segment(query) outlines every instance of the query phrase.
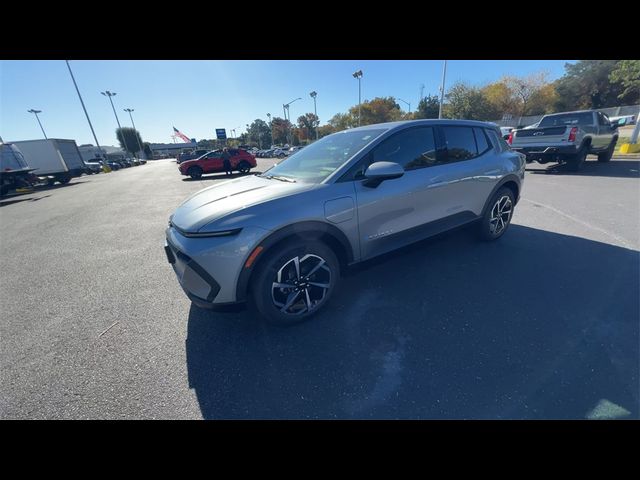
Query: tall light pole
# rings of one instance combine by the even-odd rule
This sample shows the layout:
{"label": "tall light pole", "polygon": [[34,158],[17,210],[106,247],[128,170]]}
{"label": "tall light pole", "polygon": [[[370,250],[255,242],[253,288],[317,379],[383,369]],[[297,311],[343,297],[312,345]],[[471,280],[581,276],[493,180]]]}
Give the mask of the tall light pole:
{"label": "tall light pole", "polygon": [[273,134],[273,128],[272,124],[271,115],[272,114],[268,113],[266,114],[269,120],[269,124],[271,137],[271,145],[272,147],[274,143]]}
{"label": "tall light pole", "polygon": [[42,112],[40,110],[30,109],[29,111],[28,109],[28,113],[33,113],[35,116],[41,129],[45,139],[48,139],[41,123],[39,119],[38,114]]}
{"label": "tall light pole", "polygon": [[[318,119],[317,115],[316,101],[317,93],[316,91],[312,91],[311,93],[310,91],[310,95],[313,99],[314,103],[314,113],[316,117],[318,120],[318,124],[319,124],[319,119]],[[318,140],[318,126],[316,126],[316,140]]]}
{"label": "tall light pole", "polygon": [[106,155],[106,151],[101,148],[94,130],[92,125],[87,111],[82,98],[78,87],[68,61],[69,60],[65,60],[80,101],[88,122],[97,147],[100,152],[103,152],[104,156],[105,163],[107,159]]}
{"label": "tall light pole", "polygon": [[[289,106],[293,103],[298,100],[301,100],[301,97],[299,97],[295,99],[286,104],[283,105],[283,109],[285,110],[285,120],[288,120],[291,124],[291,120]],[[292,143],[291,134],[291,129],[289,129],[288,136],[288,143]],[[288,117],[287,119],[287,115],[288,113]]]}
{"label": "tall light pole", "polygon": [[445,88],[445,81],[447,64],[447,60],[444,60],[442,79],[442,81],[440,89],[441,93],[439,109],[439,114],[438,118],[441,119],[442,117],[443,103]]}
{"label": "tall light pole", "polygon": [[361,79],[363,75],[362,69],[353,73],[352,76],[358,80],[359,101],[358,104],[358,126],[362,125],[361,124]]}
{"label": "tall light pole", "polygon": [[134,129],[136,137],[137,142],[140,150],[138,151],[143,152],[143,150],[142,146],[140,142],[140,138],[137,133],[137,130],[134,123],[131,112],[135,111],[134,110],[134,109],[127,108],[123,110],[127,112],[128,112]]}
{"label": "tall light pole", "polygon": [[403,102],[408,105],[408,112],[411,113],[411,106],[410,102],[408,102],[398,97],[398,101],[399,100]]}
{"label": "tall light pole", "polygon": [[121,133],[125,149],[125,154],[126,156],[126,151],[128,151],[128,147],[126,143],[126,139],[124,133],[121,128],[117,114],[112,100],[112,97],[116,95],[116,93],[115,92],[111,92],[107,90],[108,91],[102,92],[100,93],[108,97],[112,107],[114,115],[116,119],[120,133]]}

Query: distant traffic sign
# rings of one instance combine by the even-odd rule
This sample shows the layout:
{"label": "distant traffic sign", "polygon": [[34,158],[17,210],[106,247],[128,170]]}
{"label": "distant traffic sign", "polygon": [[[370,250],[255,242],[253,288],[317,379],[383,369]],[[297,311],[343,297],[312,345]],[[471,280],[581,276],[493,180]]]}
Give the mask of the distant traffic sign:
{"label": "distant traffic sign", "polygon": [[216,129],[216,135],[218,140],[223,140],[227,138],[226,135],[226,131],[223,127],[222,129]]}

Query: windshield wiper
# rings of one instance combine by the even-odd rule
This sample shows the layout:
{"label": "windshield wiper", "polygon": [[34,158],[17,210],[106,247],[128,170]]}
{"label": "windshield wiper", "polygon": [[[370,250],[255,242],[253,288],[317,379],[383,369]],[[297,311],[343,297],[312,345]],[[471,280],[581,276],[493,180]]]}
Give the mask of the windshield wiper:
{"label": "windshield wiper", "polygon": [[296,180],[287,177],[271,175],[267,175],[263,177],[269,179],[275,179],[281,181],[293,183],[296,183]]}

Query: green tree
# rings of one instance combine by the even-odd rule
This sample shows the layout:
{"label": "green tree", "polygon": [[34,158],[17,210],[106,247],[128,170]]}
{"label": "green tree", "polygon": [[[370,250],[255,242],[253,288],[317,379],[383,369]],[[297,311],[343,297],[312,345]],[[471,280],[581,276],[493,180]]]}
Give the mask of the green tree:
{"label": "green tree", "polygon": [[609,76],[610,80],[615,83],[618,83],[622,86],[623,90],[618,96],[618,98],[628,104],[637,104],[640,100],[640,60],[621,60],[611,72]]}
{"label": "green tree", "polygon": [[144,142],[143,145],[143,150],[146,158],[151,159],[153,158],[153,153],[150,147],[150,143],[146,142]]}
{"label": "green tree", "polygon": [[438,96],[434,95],[428,95],[419,102],[417,110],[413,113],[413,118],[418,119],[434,119],[438,118],[439,112],[439,100]]}
{"label": "green tree", "polygon": [[619,62],[615,60],[583,60],[573,64],[565,63],[565,74],[555,82],[555,86],[557,94],[556,111],[564,111],[582,109],[594,109],[615,106],[619,104],[619,96],[624,92],[624,87],[619,83],[612,82],[609,77],[616,68]]}
{"label": "green tree", "polygon": [[129,127],[124,127],[116,129],[116,136],[121,148],[127,152],[135,155],[140,149],[140,147],[143,143],[142,139],[139,133],[136,129]]}
{"label": "green tree", "polygon": [[357,118],[354,119],[350,113],[337,113],[327,122],[332,128],[334,132],[340,131],[357,126]]}
{"label": "green tree", "polygon": [[446,95],[447,103],[444,107],[443,116],[447,118],[475,120],[494,120],[499,114],[494,106],[490,104],[483,94],[480,88],[470,86],[462,82],[458,82],[451,87]]}
{"label": "green tree", "polygon": [[265,121],[260,119],[257,119],[252,122],[247,131],[248,135],[248,142],[260,148],[264,148],[271,145],[271,131],[269,125]]}
{"label": "green tree", "polygon": [[273,117],[272,120],[272,125],[274,144],[284,144],[289,142],[288,137],[290,133],[292,125],[289,121],[279,117]]}

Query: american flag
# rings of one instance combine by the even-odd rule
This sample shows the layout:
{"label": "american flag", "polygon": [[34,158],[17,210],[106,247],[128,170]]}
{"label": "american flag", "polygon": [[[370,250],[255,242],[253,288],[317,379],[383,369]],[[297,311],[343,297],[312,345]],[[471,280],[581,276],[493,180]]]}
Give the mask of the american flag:
{"label": "american flag", "polygon": [[189,143],[192,141],[185,135],[184,134],[174,127],[173,128],[173,129],[176,135],[180,137],[184,142]]}

